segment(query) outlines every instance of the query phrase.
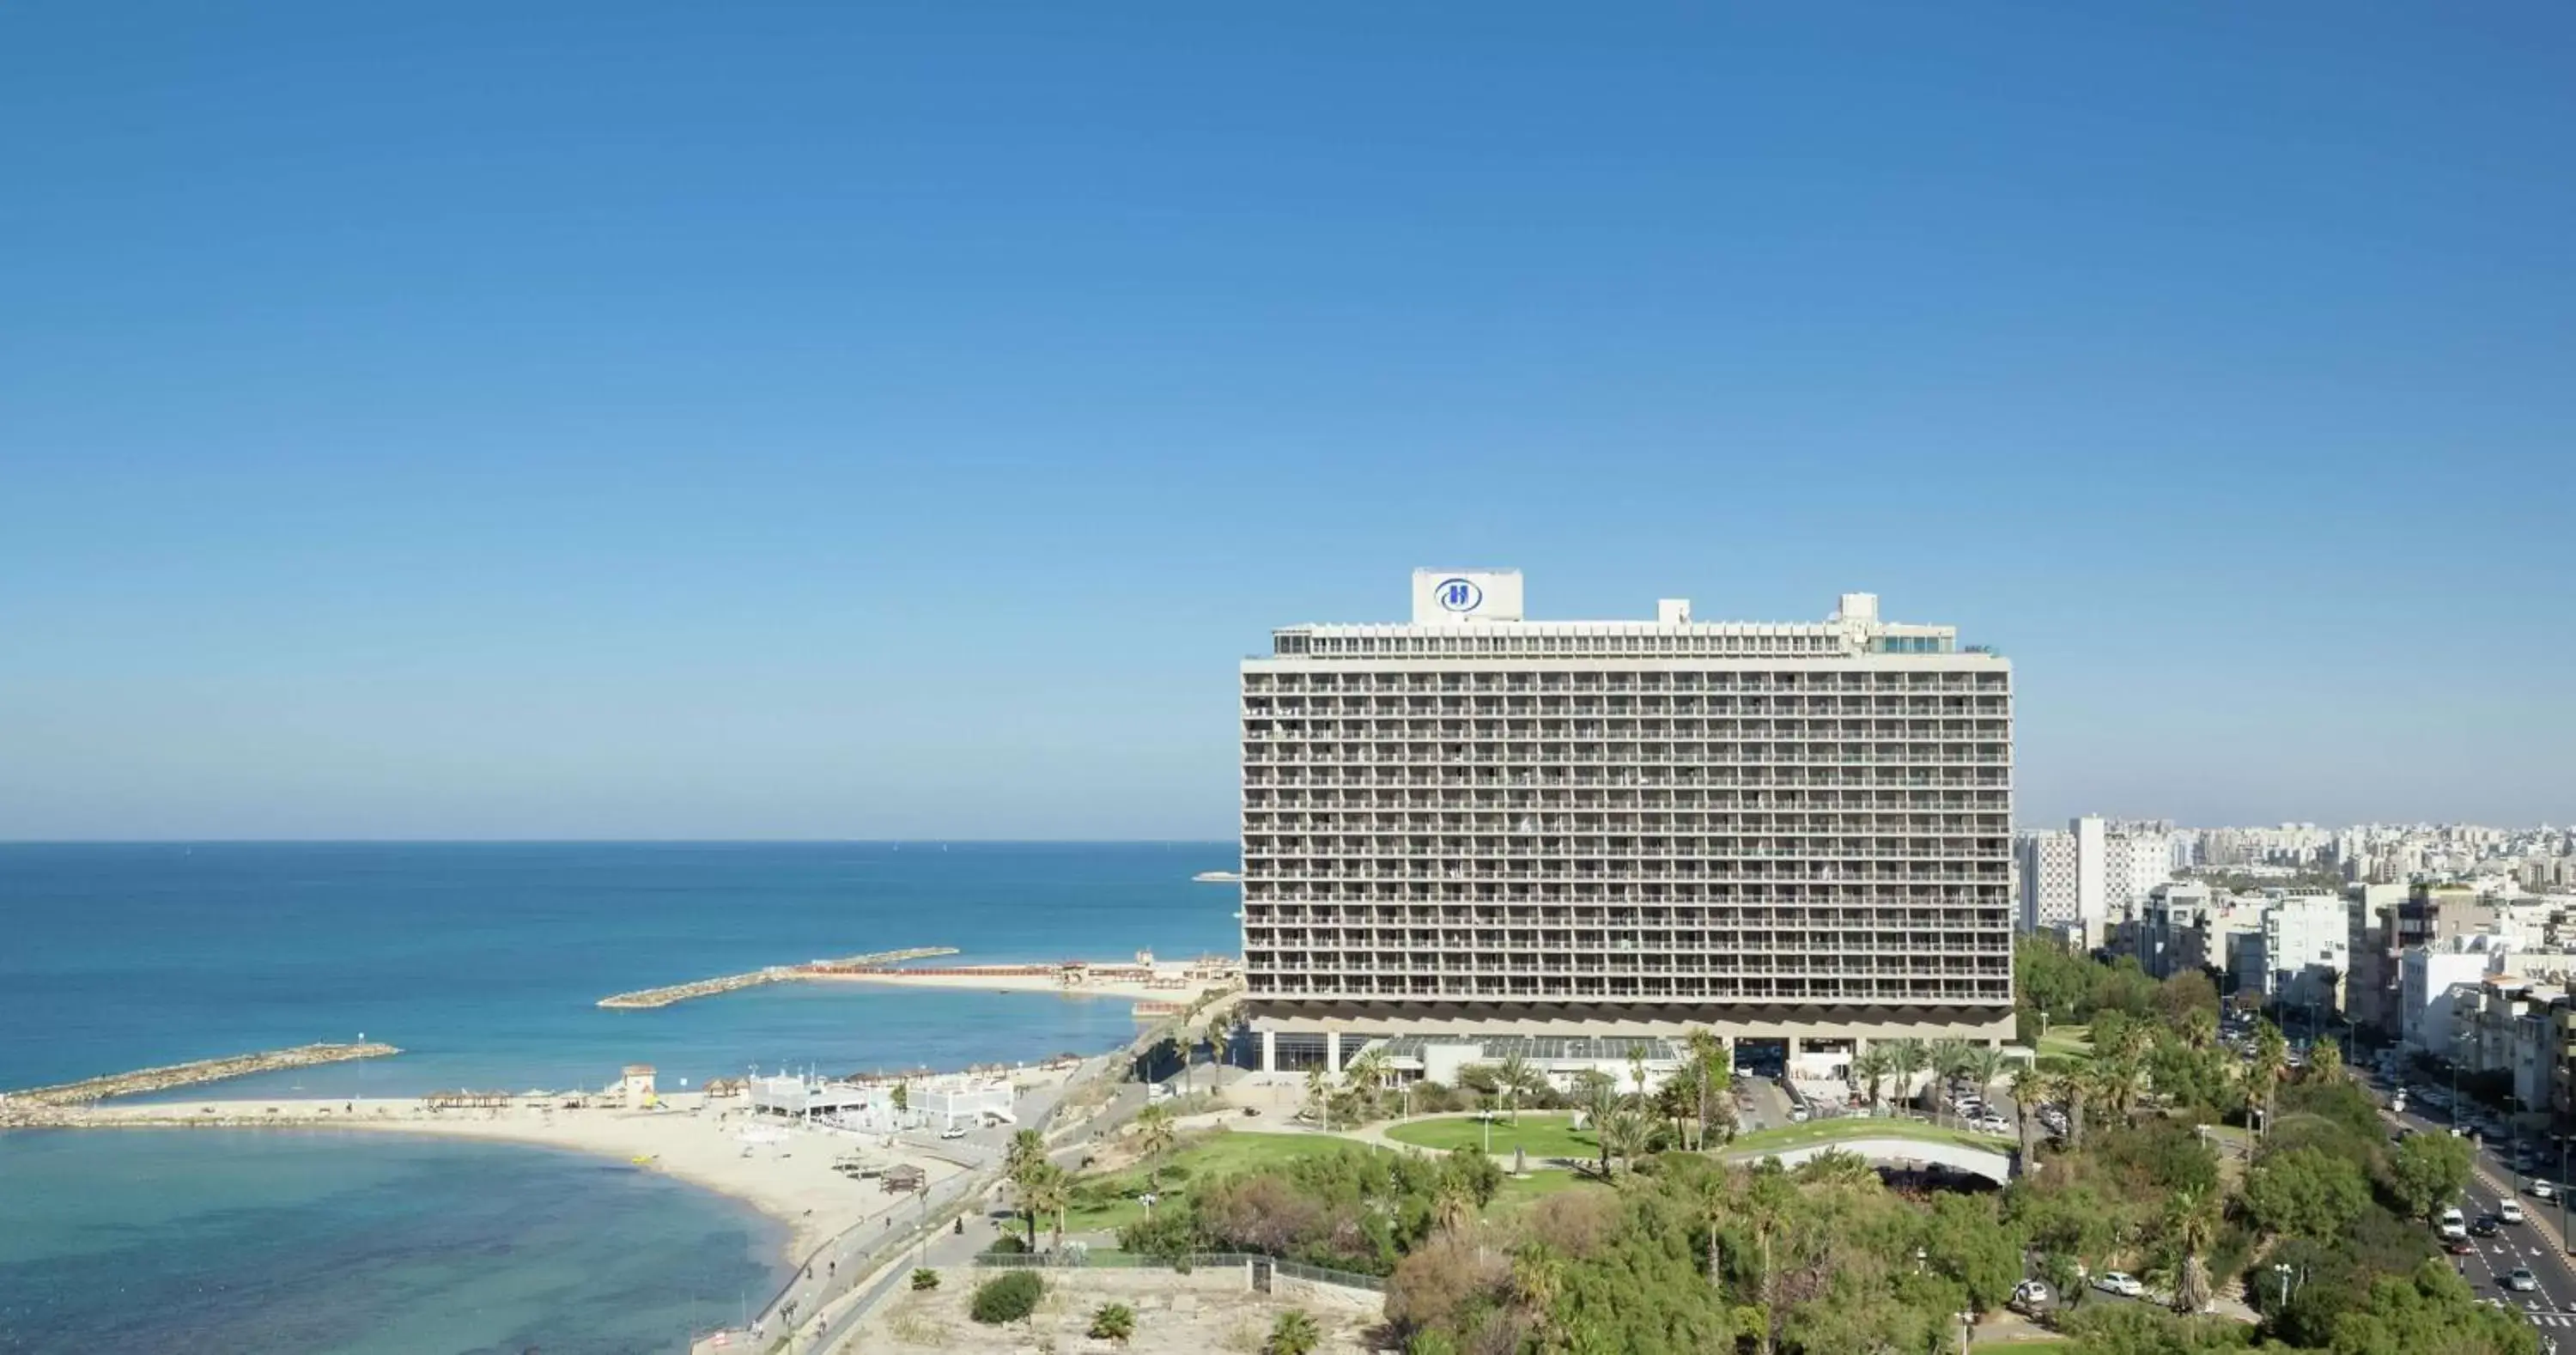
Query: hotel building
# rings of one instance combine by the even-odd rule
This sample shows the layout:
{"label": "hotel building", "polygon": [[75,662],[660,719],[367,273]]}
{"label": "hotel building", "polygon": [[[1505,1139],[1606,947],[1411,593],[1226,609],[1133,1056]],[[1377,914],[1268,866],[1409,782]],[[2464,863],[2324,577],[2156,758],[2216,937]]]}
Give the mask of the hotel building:
{"label": "hotel building", "polygon": [[1249,1021],[1265,1068],[1333,1068],[1379,1038],[1411,1066],[1432,1045],[1598,1060],[1642,1043],[1660,1061],[1683,1031],[1706,1026],[1731,1041],[1781,1041],[1785,1056],[1850,1049],[1853,1039],[1958,1037],[1998,1044],[2013,1036],[2010,665],[1998,654],[1957,645],[1955,627],[1883,622],[1874,594],[1847,594],[1823,623],[1695,622],[1686,601],[1663,600],[1653,621],[1525,620],[1517,571],[1417,571],[1410,624],[1303,624],[1274,631],[1270,654],[1241,664],[1243,933]]}

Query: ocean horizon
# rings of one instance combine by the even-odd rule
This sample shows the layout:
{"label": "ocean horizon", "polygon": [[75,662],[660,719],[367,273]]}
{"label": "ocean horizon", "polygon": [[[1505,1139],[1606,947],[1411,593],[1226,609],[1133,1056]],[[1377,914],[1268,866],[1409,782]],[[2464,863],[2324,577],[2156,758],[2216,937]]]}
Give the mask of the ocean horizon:
{"label": "ocean horizon", "polygon": [[[1115,1047],[1135,1031],[1126,999],[785,982],[642,1012],[597,1009],[606,994],[815,958],[914,945],[956,945],[964,963],[1235,951],[1237,893],[1189,877],[1235,866],[1234,843],[944,843],[0,843],[0,1062],[0,1089],[322,1040],[381,1039],[403,1055],[208,1084],[164,1097],[404,1096],[449,1088],[601,1087],[627,1062],[654,1063],[668,1087],[760,1067],[845,1072],[1022,1060]],[[117,1131],[0,1133],[0,1351],[53,1351],[73,1342],[212,1352],[326,1351],[354,1355],[677,1349],[679,1334],[780,1279],[782,1231],[741,1204],[627,1165],[527,1146],[297,1131]]]}

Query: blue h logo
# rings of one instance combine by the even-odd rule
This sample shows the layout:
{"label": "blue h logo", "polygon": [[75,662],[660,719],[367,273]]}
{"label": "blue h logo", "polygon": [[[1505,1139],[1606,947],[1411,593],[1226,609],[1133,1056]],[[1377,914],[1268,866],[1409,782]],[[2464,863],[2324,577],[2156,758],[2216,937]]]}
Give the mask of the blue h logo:
{"label": "blue h logo", "polygon": [[1471,580],[1463,578],[1451,578],[1435,586],[1435,599],[1443,609],[1453,612],[1465,612],[1475,609],[1482,601],[1481,588]]}

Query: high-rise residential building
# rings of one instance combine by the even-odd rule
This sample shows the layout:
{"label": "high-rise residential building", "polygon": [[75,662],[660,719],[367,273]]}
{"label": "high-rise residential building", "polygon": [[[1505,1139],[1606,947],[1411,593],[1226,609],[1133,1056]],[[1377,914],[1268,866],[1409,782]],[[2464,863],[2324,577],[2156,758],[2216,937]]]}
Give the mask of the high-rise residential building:
{"label": "high-rise residential building", "polygon": [[2020,927],[2028,931],[2055,931],[2084,922],[2078,878],[2078,848],[2075,833],[2059,830],[2026,831],[2017,838]]}
{"label": "high-rise residential building", "polygon": [[1417,572],[1409,624],[1303,624],[1274,631],[1270,654],[1241,664],[1243,916],[1247,1016],[1267,1068],[1338,1064],[1374,1037],[1411,1048],[1535,1037],[1671,1037],[1704,1025],[1731,1039],[1773,1039],[1828,1048],[1857,1039],[1955,1036],[1996,1043],[2012,1038],[2011,673],[2000,655],[1957,645],[1955,628],[1885,622],[1873,594],[1847,594],[1827,621],[1783,624],[1694,621],[1687,601],[1665,600],[1652,621],[1540,621],[1524,618],[1517,571]]}

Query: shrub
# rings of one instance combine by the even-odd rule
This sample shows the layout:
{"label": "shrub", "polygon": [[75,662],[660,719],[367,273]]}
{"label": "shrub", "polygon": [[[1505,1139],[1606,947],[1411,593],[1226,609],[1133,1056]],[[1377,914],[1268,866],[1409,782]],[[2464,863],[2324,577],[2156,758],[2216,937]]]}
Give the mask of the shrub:
{"label": "shrub", "polygon": [[1123,1345],[1132,1337],[1135,1326],[1135,1313],[1125,1304],[1109,1303],[1096,1310],[1086,1333],[1091,1339],[1115,1341]]}
{"label": "shrub", "polygon": [[1024,1254],[1029,1250],[1025,1240],[1016,1234],[1006,1232],[997,1236],[993,1242],[985,1249],[985,1253],[991,1255],[1013,1255]]}
{"label": "shrub", "polygon": [[1301,1310],[1292,1309],[1279,1315],[1273,1326],[1264,1348],[1265,1355],[1310,1355],[1321,1344],[1321,1332],[1313,1318]]}
{"label": "shrub", "polygon": [[940,1285],[940,1277],[937,1271],[926,1268],[916,1268],[910,1275],[910,1288],[915,1291],[935,1290]]}
{"label": "shrub", "polygon": [[1013,1270],[985,1282],[975,1290],[970,1303],[970,1316],[977,1323],[996,1325],[1027,1318],[1034,1310],[1045,1288],[1040,1277],[1034,1270]]}

